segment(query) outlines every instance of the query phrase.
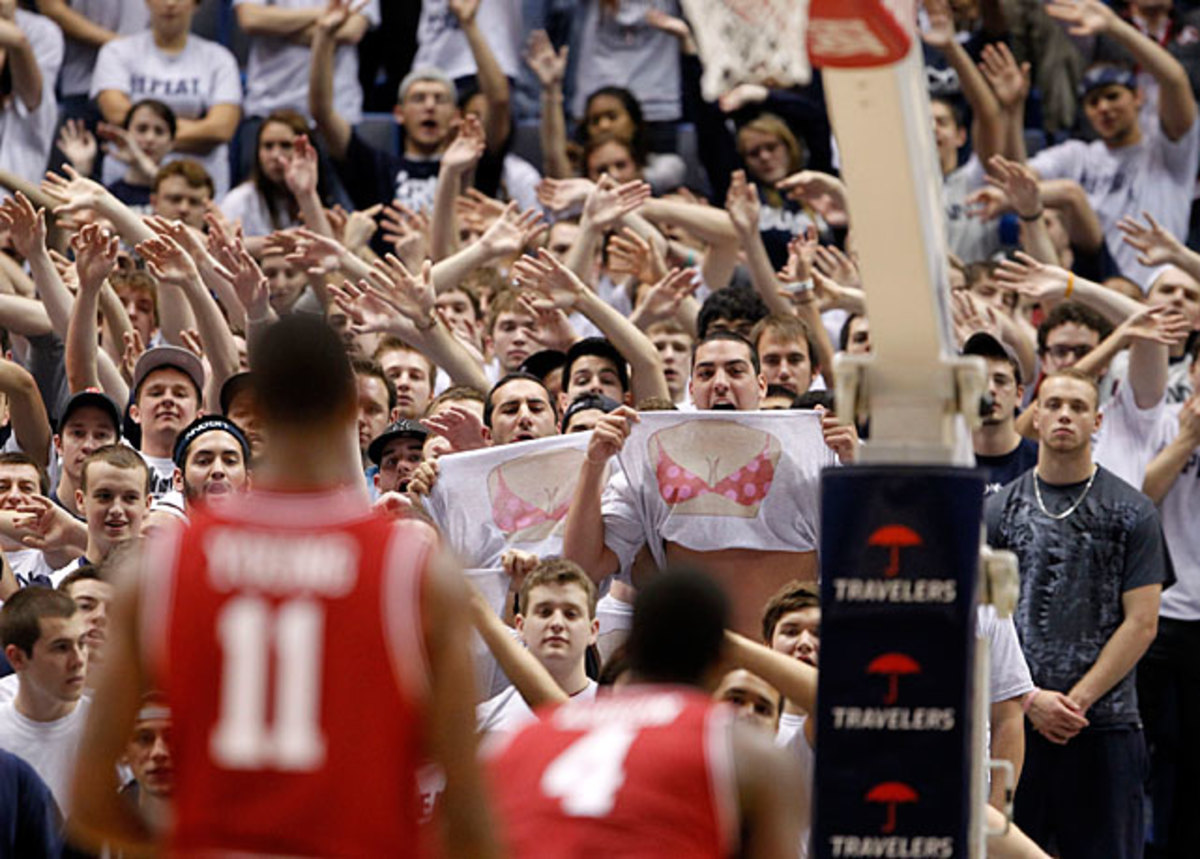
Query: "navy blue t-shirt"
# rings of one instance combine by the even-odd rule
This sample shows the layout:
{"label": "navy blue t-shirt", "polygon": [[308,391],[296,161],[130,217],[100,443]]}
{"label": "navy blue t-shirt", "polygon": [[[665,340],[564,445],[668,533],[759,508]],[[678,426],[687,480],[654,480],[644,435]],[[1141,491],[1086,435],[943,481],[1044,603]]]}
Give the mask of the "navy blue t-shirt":
{"label": "navy blue t-shirt", "polygon": [[344,160],[334,162],[337,170],[355,207],[362,210],[378,203],[391,204],[394,200],[415,211],[432,211],[435,190],[440,163],[439,159],[419,160],[376,149],[361,139],[356,132],[352,132]]}
{"label": "navy blue t-shirt", "polygon": [[1038,453],[1038,443],[1022,437],[1019,443],[1011,452],[996,456],[976,454],[976,461],[979,467],[987,471],[986,495],[993,494],[1025,472],[1036,465]]}
{"label": "navy blue t-shirt", "polygon": [[15,857],[40,857],[59,856],[62,847],[60,834],[61,822],[58,808],[49,789],[33,768],[22,759],[0,749],[0,855]]}

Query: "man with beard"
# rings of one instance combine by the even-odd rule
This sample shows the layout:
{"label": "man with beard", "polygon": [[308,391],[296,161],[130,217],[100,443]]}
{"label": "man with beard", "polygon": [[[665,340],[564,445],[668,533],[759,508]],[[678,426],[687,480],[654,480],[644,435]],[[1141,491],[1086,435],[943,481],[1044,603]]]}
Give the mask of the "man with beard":
{"label": "man with beard", "polygon": [[250,452],[248,440],[236,424],[221,416],[204,416],[195,421],[181,432],[174,451],[176,490],[182,493],[188,507],[197,503],[221,504],[235,493],[245,492],[249,488],[250,480],[247,468]]}

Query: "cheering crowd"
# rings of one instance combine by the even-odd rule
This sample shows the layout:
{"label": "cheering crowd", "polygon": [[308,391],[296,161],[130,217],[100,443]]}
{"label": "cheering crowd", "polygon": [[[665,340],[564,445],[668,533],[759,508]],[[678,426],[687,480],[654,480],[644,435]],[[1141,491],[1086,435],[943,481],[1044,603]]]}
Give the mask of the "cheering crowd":
{"label": "cheering crowd", "polygon": [[[667,567],[703,568],[729,600],[726,669],[713,694],[776,746],[791,850],[807,856],[820,633],[819,472],[855,463],[870,425],[837,422],[832,395],[834,356],[871,354],[870,295],[889,287],[859,277],[854,219],[819,76],[792,90],[745,83],[708,102],[693,31],[676,0],[427,0],[417,5],[360,0],[0,0],[0,439],[0,639],[8,665],[0,682],[0,856],[58,855],[71,816],[77,755],[109,643],[109,609],[127,548],[237,501],[258,484],[261,463],[300,449],[257,378],[260,345],[281,319],[324,320],[349,355],[355,389],[354,469],[342,477],[387,516],[429,523],[468,574],[478,734],[509,738],[536,721],[537,706],[592,700],[646,660],[633,607],[638,594]],[[986,362],[987,400],[972,446],[987,482],[987,541],[1018,554],[1022,591],[1012,619],[980,607],[977,634],[991,643],[989,754],[1014,766],[1016,823],[1050,856],[1191,857],[1200,828],[1200,537],[1200,208],[1194,205],[1200,162],[1200,7],[1184,0],[923,0],[918,17],[943,194],[950,312],[956,346]],[[151,827],[167,819],[174,787],[171,696],[146,694],[120,766],[119,790]],[[437,819],[450,767],[424,766],[416,783],[424,820]],[[1003,808],[1004,784],[994,781],[988,798]]]}

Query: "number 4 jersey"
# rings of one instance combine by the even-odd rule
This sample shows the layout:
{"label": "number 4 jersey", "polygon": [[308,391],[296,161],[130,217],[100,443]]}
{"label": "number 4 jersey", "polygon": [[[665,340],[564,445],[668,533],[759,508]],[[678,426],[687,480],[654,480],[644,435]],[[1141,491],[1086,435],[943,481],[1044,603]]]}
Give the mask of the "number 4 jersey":
{"label": "number 4 jersey", "polygon": [[677,687],[636,687],[588,702],[570,701],[551,711],[492,751],[489,769],[502,841],[515,859],[599,857],[724,857],[732,854],[737,842],[737,801],[731,755],[730,712],[694,690]]}
{"label": "number 4 jersey", "polygon": [[436,537],[424,523],[379,518],[353,493],[276,494],[259,492],[214,511],[199,512],[186,527],[148,546],[142,609],[142,639],[149,663],[164,681],[174,720],[175,820],[170,844],[177,852],[212,851],[330,856],[409,855],[417,849],[415,773],[420,757],[421,700],[425,681],[420,604],[421,581]]}

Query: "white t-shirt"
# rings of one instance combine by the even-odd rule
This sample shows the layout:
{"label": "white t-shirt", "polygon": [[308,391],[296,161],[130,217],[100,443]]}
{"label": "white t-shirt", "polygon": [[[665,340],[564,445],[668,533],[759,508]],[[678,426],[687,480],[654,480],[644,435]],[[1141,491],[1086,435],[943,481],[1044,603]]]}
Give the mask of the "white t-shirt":
{"label": "white t-shirt", "polygon": [[[174,462],[171,458],[150,456],[139,450],[139,454],[150,469],[151,473],[151,495],[153,500],[158,500],[171,493],[175,492],[174,485],[174,474],[176,467]],[[179,508],[183,508],[182,499],[177,499]]]}
{"label": "white t-shirt", "polygon": [[[42,98],[38,108],[29,111],[22,99],[12,94],[0,109],[0,169],[37,184],[43,176],[52,147],[57,119],[57,101],[55,95],[55,82],[63,61],[64,43],[61,31],[54,22],[43,16],[17,8],[14,21],[29,42],[42,77]],[[0,190],[0,200],[8,196],[7,190]]]}
{"label": "white t-shirt", "polygon": [[[147,29],[149,25],[149,12],[144,2],[133,2],[118,0],[69,0],[68,6],[95,24],[120,35],[129,35]],[[90,90],[92,75],[99,49],[95,46],[67,37],[65,45],[65,54],[61,74],[60,88],[63,96],[87,96]]]}
{"label": "white t-shirt", "polygon": [[88,700],[82,699],[69,715],[51,722],[37,722],[20,714],[11,702],[0,707],[0,747],[20,757],[30,764],[51,790],[57,803],[66,817],[71,780],[79,743],[86,720]]}
{"label": "white t-shirt", "polygon": [[35,549],[21,549],[4,552],[14,573],[19,587],[25,587],[29,585],[34,576],[42,576],[51,577],[55,569],[46,560],[43,551]]}
{"label": "white t-shirt", "polygon": [[[90,94],[93,99],[106,89],[124,92],[135,103],[146,98],[154,98],[168,105],[179,118],[202,119],[212,106],[219,104],[241,105],[242,99],[240,76],[235,57],[228,49],[214,42],[189,34],[184,50],[174,54],[167,53],[156,47],[152,31],[146,31],[111,41],[100,50],[95,66]],[[219,144],[204,155],[185,153],[168,157],[191,157],[203,164],[213,178],[218,199],[228,191],[230,183],[228,144]],[[107,159],[103,179],[108,184],[121,178],[127,167],[114,159]]]}
{"label": "white t-shirt", "polygon": [[1186,237],[1200,145],[1200,123],[1198,119],[1178,141],[1169,141],[1158,124],[1143,130],[1143,139],[1134,145],[1112,150],[1101,140],[1089,142],[1071,140],[1041,151],[1028,162],[1043,179],[1068,178],[1082,185],[1105,233],[1108,249],[1124,275],[1148,289],[1152,269],[1137,262],[1138,251],[1124,242],[1116,224],[1125,215],[1139,216],[1146,210],[1176,237]]}
{"label": "white t-shirt", "polygon": [[[223,214],[231,221],[240,221],[245,236],[265,236],[275,231],[265,197],[261,194],[252,180],[247,180],[234,188],[220,201],[219,206]],[[275,213],[280,220],[280,229],[286,229],[302,225],[298,219],[293,219],[287,211]]]}
{"label": "white t-shirt", "polygon": [[[448,0],[422,0],[417,34],[418,48],[413,63],[413,69],[433,65],[453,80],[474,74],[478,71],[471,50],[454,14],[450,10]],[[524,31],[521,0],[481,0],[476,18],[480,31],[486,35],[489,47],[501,69],[508,78],[515,79],[520,75]]]}
{"label": "white t-shirt", "polygon": [[1161,401],[1148,409],[1140,409],[1135,402],[1131,385],[1126,383],[1119,385],[1113,398],[1102,410],[1103,420],[1094,440],[1094,461],[1140,491],[1147,467],[1160,447],[1161,434],[1156,433],[1164,406]]}
{"label": "white t-shirt", "polygon": [[1029,669],[1022,652],[1012,617],[1001,619],[991,604],[982,604],[977,607],[976,636],[988,639],[990,652],[990,703],[994,704],[1022,696],[1035,688]]}
{"label": "white t-shirt", "polygon": [[801,773],[802,795],[796,798],[798,807],[802,810],[802,827],[798,855],[803,859],[808,856],[811,824],[811,801],[813,786],[815,757],[813,749],[804,733],[803,727],[808,715],[783,713],[781,716],[775,740],[776,747],[787,750],[798,766]]}
{"label": "white t-shirt", "polygon": [[[279,109],[292,109],[308,117],[308,86],[311,51],[308,46],[294,44],[284,38],[262,35],[250,36],[247,63],[245,111],[247,116],[264,117]],[[356,45],[344,44],[335,50],[333,84],[333,104],[336,112],[350,124],[357,124],[362,118],[362,92],[358,77],[358,51]],[[234,6],[249,4],[289,9],[326,8],[326,0],[233,0]],[[368,20],[370,28],[380,24],[380,0],[370,0],[360,13]]]}
{"label": "white t-shirt", "polygon": [[[477,728],[478,734],[505,734],[514,732],[537,718],[515,686],[510,686],[489,700],[476,705]],[[590,679],[585,689],[573,696],[571,700],[594,701],[598,684]]]}

